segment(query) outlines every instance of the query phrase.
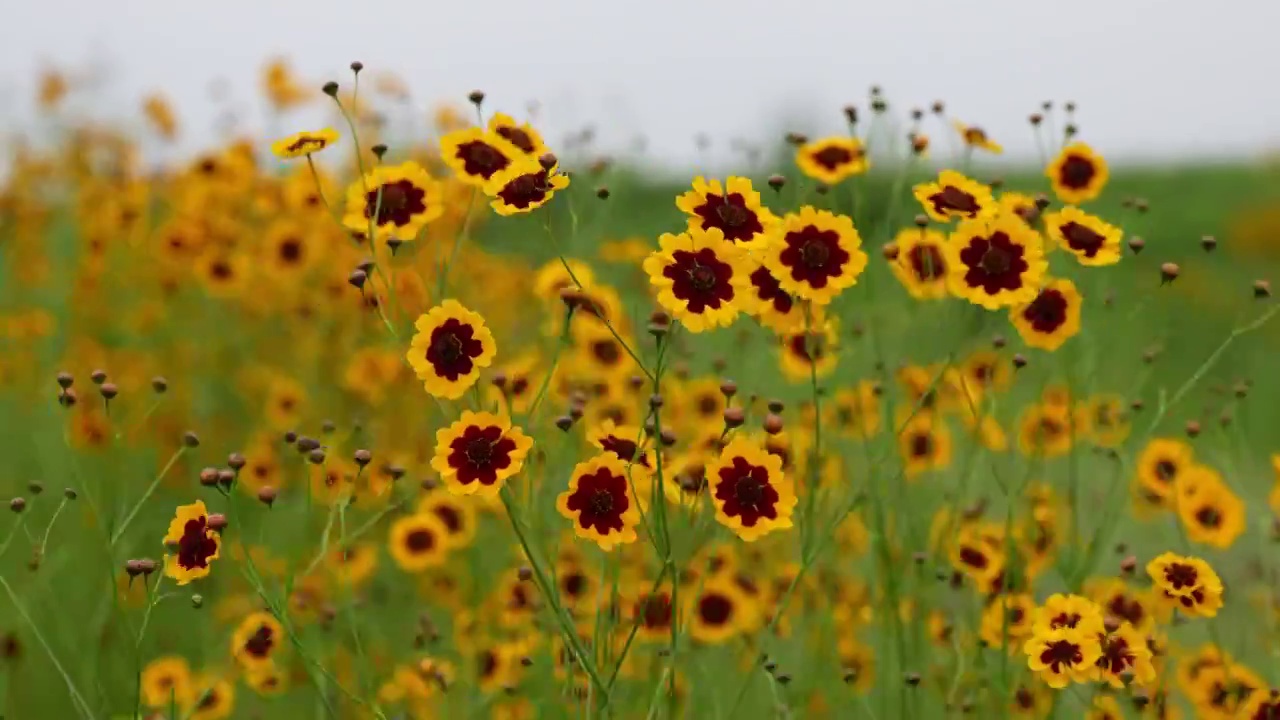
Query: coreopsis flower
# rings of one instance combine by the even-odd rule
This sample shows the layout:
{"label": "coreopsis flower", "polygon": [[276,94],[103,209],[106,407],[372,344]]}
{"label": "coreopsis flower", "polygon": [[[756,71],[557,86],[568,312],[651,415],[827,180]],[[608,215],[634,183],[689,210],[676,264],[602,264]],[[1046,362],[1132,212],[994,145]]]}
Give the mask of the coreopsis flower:
{"label": "coreopsis flower", "polygon": [[952,170],[943,170],[936,181],[919,184],[914,187],[913,194],[930,218],[938,222],[950,222],[957,219],[970,220],[989,217],[996,215],[999,207],[989,187]]}
{"label": "coreopsis flower", "polygon": [[486,498],[498,495],[505,481],[519,473],[534,442],[520,428],[512,425],[508,417],[464,410],[461,418],[450,425],[437,431],[435,452],[431,464],[449,490],[456,495],[476,494]]}
{"label": "coreopsis flower", "polygon": [[473,127],[455,131],[447,134],[440,139],[440,150],[442,161],[465,183],[482,188],[491,178],[525,156],[521,150],[496,132]]}
{"label": "coreopsis flower", "polygon": [[1001,154],[1003,150],[1002,146],[992,140],[982,128],[974,125],[968,125],[958,121],[953,121],[954,126],[968,148],[979,149],[995,154]]}
{"label": "coreopsis flower", "polygon": [[898,254],[889,262],[895,276],[912,297],[918,300],[943,298],[948,296],[948,270],[946,251],[947,238],[942,232],[925,228],[902,229],[896,236],[893,242]]}
{"label": "coreopsis flower", "polygon": [[1050,596],[1036,611],[1034,621],[1034,629],[1038,632],[1046,633],[1051,630],[1066,628],[1100,633],[1104,632],[1104,621],[1101,608],[1092,600],[1084,596],[1060,594]]}
{"label": "coreopsis flower", "polygon": [[1062,627],[1056,629],[1033,631],[1032,637],[1025,642],[1024,651],[1028,658],[1028,667],[1039,675],[1046,684],[1054,688],[1064,688],[1073,682],[1082,683],[1087,682],[1092,678],[1096,664],[1101,656],[1101,648],[1098,635],[1094,631],[1075,628]]}
{"label": "coreopsis flower", "polygon": [[513,145],[528,157],[536,158],[547,152],[547,147],[538,131],[527,123],[518,123],[511,117],[502,113],[493,113],[488,124],[488,129]]}
{"label": "coreopsis flower", "polygon": [[272,613],[260,611],[251,614],[243,620],[232,635],[231,644],[231,655],[247,670],[252,671],[272,665],[274,655],[286,641],[284,628]]}
{"label": "coreopsis flower", "polygon": [[1103,266],[1118,263],[1122,257],[1121,244],[1123,233],[1121,229],[1106,222],[1073,206],[1068,206],[1059,211],[1046,213],[1043,218],[1048,238],[1058,246],[1072,253],[1083,266]]}
{"label": "coreopsis flower", "polygon": [[1214,617],[1223,604],[1223,586],[1219,577],[1209,564],[1200,558],[1182,556],[1167,552],[1149,561],[1147,571],[1164,602],[1192,616],[1205,617]]}
{"label": "coreopsis flower", "polygon": [[189,704],[194,698],[193,678],[188,662],[180,656],[171,655],[154,658],[143,668],[139,682],[143,703],[150,708],[166,708],[172,705],[183,707]]}
{"label": "coreopsis flower", "polygon": [[792,481],[784,475],[781,459],[746,439],[736,437],[722,451],[718,459],[707,467],[706,474],[709,489],[716,511],[716,519],[744,540],[751,542],[773,531],[792,527],[792,514],[797,501]]}
{"label": "coreopsis flower", "polygon": [[1089,146],[1081,142],[1076,142],[1064,148],[1048,165],[1045,172],[1055,193],[1064,203],[1075,204],[1083,203],[1098,197],[1109,178],[1109,171],[1106,161]]}
{"label": "coreopsis flower", "polygon": [[993,218],[962,221],[951,236],[947,246],[948,281],[951,293],[991,310],[1031,302],[1038,295],[1048,264],[1044,257],[1043,243],[1039,235],[1019,219],[1006,215]]}
{"label": "coreopsis flower", "polygon": [[567,188],[571,182],[569,176],[559,171],[558,166],[545,167],[538,159],[524,157],[513,162],[502,170],[494,173],[483,186],[484,193],[491,198],[490,205],[498,215],[507,216],[531,212],[549,202],[557,191]]}
{"label": "coreopsis flower", "polygon": [[1141,685],[1149,683],[1156,678],[1156,670],[1152,662],[1153,654],[1146,636],[1137,630],[1129,622],[1120,622],[1116,629],[1105,633],[1101,640],[1101,653],[1095,667],[1095,679],[1106,682],[1113,687],[1120,688],[1128,681]]}
{"label": "coreopsis flower", "polygon": [[1015,306],[1010,309],[1010,321],[1028,346],[1050,351],[1056,350],[1070,338],[1079,333],[1081,325],[1080,319],[1082,298],[1074,283],[1067,279],[1056,279],[1043,286],[1034,299],[1024,305]]}
{"label": "coreopsis flower", "polygon": [[760,194],[754,190],[749,179],[740,177],[728,177],[722,186],[719,180],[707,180],[700,176],[693,180],[692,189],[677,197],[676,206],[688,216],[688,227],[690,231],[714,228],[719,229],[727,241],[749,248],[763,245],[777,219],[761,202]]}
{"label": "coreopsis flower", "polygon": [[462,396],[477,380],[482,369],[490,366],[496,354],[496,345],[491,332],[486,326],[482,316],[467,309],[455,300],[447,299],[418,318],[415,324],[416,331],[407,354],[407,360],[429,394],[446,399],[455,399]]}
{"label": "coreopsis flower", "polygon": [[847,178],[864,173],[869,169],[870,165],[864,145],[860,139],[848,136],[832,136],[802,144],[796,151],[795,162],[803,174],[826,185],[835,185]]}
{"label": "coreopsis flower", "polygon": [[271,150],[276,157],[283,159],[290,159],[310,155],[323,150],[338,141],[339,135],[336,131],[330,128],[326,128],[316,131],[303,131],[287,136],[272,143]]}
{"label": "coreopsis flower", "polygon": [[819,305],[827,305],[843,290],[853,285],[867,265],[867,257],[861,248],[861,239],[850,218],[805,205],[798,212],[786,214],[772,234],[769,241],[761,250],[761,260],[786,292]]}
{"label": "coreopsis flower", "polygon": [[642,265],[657,293],[657,302],[691,332],[699,332],[732,324],[740,312],[741,296],[748,292],[748,263],[744,251],[727,240],[718,228],[693,230],[678,234],[663,234],[659,239],[660,249],[652,253]]}
{"label": "coreopsis flower", "polygon": [[1168,438],[1154,438],[1147,443],[1137,460],[1137,482],[1143,490],[1153,498],[1170,508],[1174,506],[1174,492],[1182,483],[1181,478],[1196,465],[1192,447],[1182,439]]}
{"label": "coreopsis flower", "polygon": [[640,521],[640,515],[629,479],[630,471],[625,463],[612,453],[603,453],[575,466],[568,489],[557,497],[557,508],[561,515],[573,522],[573,530],[577,537],[595,542],[602,550],[609,551],[620,545],[634,542],[637,537],[635,529]]}
{"label": "coreopsis flower", "polygon": [[399,518],[392,524],[388,541],[390,554],[398,566],[407,572],[416,573],[442,565],[447,559],[450,547],[447,529],[442,521],[435,514],[415,513]]}
{"label": "coreopsis flower", "polygon": [[392,238],[402,241],[413,241],[424,227],[444,214],[444,193],[442,184],[430,176],[426,170],[415,162],[409,161],[398,165],[380,165],[352,183],[347,190],[346,211],[343,221],[344,227],[355,233],[367,234],[371,226],[378,238]]}
{"label": "coreopsis flower", "polygon": [[190,504],[178,507],[163,542],[173,552],[164,556],[164,571],[167,576],[177,581],[178,585],[185,585],[210,573],[212,561],[220,557],[221,539],[219,533],[209,527],[209,514],[203,500]]}

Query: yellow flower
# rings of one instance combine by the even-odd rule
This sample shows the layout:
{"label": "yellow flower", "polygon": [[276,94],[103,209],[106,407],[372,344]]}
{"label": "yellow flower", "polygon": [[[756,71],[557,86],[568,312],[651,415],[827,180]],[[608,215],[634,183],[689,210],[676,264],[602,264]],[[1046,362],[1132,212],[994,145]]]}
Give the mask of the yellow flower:
{"label": "yellow flower", "polygon": [[1095,632],[1100,634],[1104,632],[1104,625],[1102,612],[1098,605],[1089,598],[1077,595],[1066,595],[1058,593],[1050,596],[1036,612],[1034,620],[1034,631],[1041,633],[1047,633],[1052,630],[1062,628],[1079,629],[1086,632]]}
{"label": "yellow flower", "polygon": [[1121,244],[1123,233],[1121,229],[1106,222],[1073,206],[1068,206],[1059,211],[1044,214],[1044,222],[1049,238],[1058,246],[1070,251],[1083,266],[1103,266],[1118,263],[1122,257]]}
{"label": "yellow flower", "polygon": [[1064,148],[1048,165],[1045,172],[1050,181],[1055,193],[1064,203],[1079,204],[1098,197],[1109,178],[1108,166],[1104,159],[1085,143],[1077,142]]}
{"label": "yellow flower", "polygon": [[602,550],[611,551],[618,545],[632,543],[637,539],[635,528],[640,523],[640,514],[630,487],[630,472],[627,465],[614,454],[605,452],[576,465],[570,480],[568,489],[557,497],[557,509],[560,514],[573,522],[573,529],[577,537],[595,542]]}
{"label": "yellow flower", "polygon": [[530,157],[536,158],[547,152],[547,148],[540,134],[528,123],[522,124],[518,123],[511,117],[502,113],[494,113],[488,124],[488,129],[518,148],[521,152]]}
{"label": "yellow flower", "polygon": [[483,186],[484,193],[491,198],[491,206],[498,215],[505,216],[531,212],[549,202],[556,192],[569,186],[570,178],[555,166],[545,168],[538,160],[526,158],[515,161],[502,170],[493,174]]}
{"label": "yellow flower", "polygon": [[407,358],[409,363],[429,394],[444,399],[455,399],[462,396],[479,378],[480,370],[490,366],[496,354],[496,346],[491,331],[486,327],[483,317],[451,299],[447,299],[418,318]]}
{"label": "yellow flower", "polygon": [[1059,689],[1064,688],[1072,682],[1084,683],[1090,680],[1096,663],[1101,656],[1101,648],[1097,635],[1089,631],[1064,627],[1046,632],[1036,632],[1025,644],[1024,651],[1028,657],[1028,668],[1039,674],[1048,686]]}
{"label": "yellow flower", "polygon": [[706,468],[706,477],[710,494],[715,507],[717,520],[747,542],[752,542],[773,531],[792,527],[792,514],[797,501],[792,481],[784,475],[781,460],[748,440],[736,437],[723,450],[718,459]]}
{"label": "yellow flower", "polygon": [[1149,646],[1147,637],[1127,622],[1121,622],[1115,630],[1105,634],[1101,641],[1101,655],[1096,664],[1095,679],[1106,682],[1113,687],[1120,688],[1124,686],[1126,679],[1138,685],[1144,685],[1153,681],[1157,673],[1152,660],[1153,654]]}
{"label": "yellow flower", "polygon": [[676,206],[688,216],[688,227],[690,231],[714,228],[720,230],[726,240],[747,248],[757,247],[765,242],[778,219],[762,205],[759,193],[753,189],[750,179],[739,177],[728,177],[722,186],[719,180],[706,180],[700,176],[693,180],[692,189],[677,197]]}
{"label": "yellow flower", "polygon": [[1048,268],[1040,236],[1018,218],[1006,214],[994,218],[964,220],[951,235],[947,247],[947,263],[949,286],[953,294],[991,310],[1031,302],[1039,294],[1040,284]]}
{"label": "yellow flower", "polygon": [[407,572],[416,573],[442,565],[447,558],[450,547],[447,528],[435,514],[417,513],[397,519],[390,528],[389,549],[393,559],[399,567]]}
{"label": "yellow flower", "polygon": [[1030,302],[1010,309],[1010,321],[1028,346],[1050,351],[1055,350],[1080,331],[1081,323],[1080,319],[1082,299],[1074,283],[1067,279],[1056,279],[1048,282]]}
{"label": "yellow flower", "polygon": [[945,249],[947,242],[946,236],[940,232],[924,228],[902,229],[892,242],[898,253],[890,260],[890,267],[895,276],[913,298],[919,300],[944,298],[948,296],[948,269]]}
{"label": "yellow flower", "polygon": [[919,184],[914,187],[913,193],[931,219],[938,222],[949,222],[956,219],[972,220],[994,216],[999,208],[989,187],[952,170],[943,170],[939,175],[937,181]]}
{"label": "yellow flower", "polygon": [[696,333],[732,324],[740,311],[741,297],[748,292],[748,265],[744,252],[726,239],[718,228],[693,230],[678,234],[664,234],[659,238],[660,249],[650,254],[643,265],[652,285],[658,289],[657,302],[690,331]]}
{"label": "yellow flower", "polygon": [[818,305],[827,305],[843,290],[855,284],[867,264],[867,257],[861,248],[861,239],[850,218],[805,205],[796,213],[787,214],[770,235],[768,243],[761,249],[761,260],[787,293],[810,301]]}
{"label": "yellow flower", "polygon": [[233,634],[231,641],[231,654],[248,671],[262,670],[271,666],[274,656],[286,639],[283,627],[273,615],[267,612],[254,612],[244,619]]}
{"label": "yellow flower", "polygon": [[219,557],[221,544],[220,534],[209,528],[209,514],[203,501],[197,501],[191,504],[178,507],[163,542],[168,547],[172,548],[174,554],[164,555],[164,569],[167,576],[176,580],[179,585],[185,585],[210,573],[212,561]]}
{"label": "yellow flower", "polygon": [[440,150],[443,161],[464,183],[481,187],[497,174],[524,156],[521,150],[497,133],[479,128],[467,128],[449,133],[440,139]]}
{"label": "yellow flower", "polygon": [[346,228],[355,233],[368,234],[371,225],[377,237],[413,241],[426,225],[444,215],[444,186],[428,174],[426,169],[411,161],[394,166],[378,166],[350,185],[347,191],[346,212],[343,221]]}
{"label": "yellow flower", "polygon": [[336,131],[330,128],[326,128],[316,131],[304,131],[293,134],[272,143],[271,150],[276,157],[283,159],[290,159],[310,155],[325,149],[338,141],[339,135]]}
{"label": "yellow flower", "polygon": [[143,704],[153,708],[168,708],[171,704],[182,708],[193,700],[194,687],[190,668],[185,658],[170,655],[156,658],[150,661],[143,670],[139,681]]}
{"label": "yellow flower", "polygon": [[1146,568],[1163,601],[1189,615],[1203,617],[1214,617],[1222,606],[1223,585],[1218,575],[1206,562],[1198,558],[1182,556],[1167,552],[1150,561]]}
{"label": "yellow flower", "polygon": [[456,495],[479,495],[483,497],[494,497],[499,493],[506,480],[520,472],[534,441],[513,425],[507,417],[464,410],[460,419],[450,425],[437,431],[435,451],[431,464],[450,491]]}
{"label": "yellow flower", "polygon": [[995,154],[1001,154],[1003,150],[1002,146],[991,140],[983,129],[977,126],[969,125],[954,120],[953,125],[964,141],[967,147],[980,149]]}
{"label": "yellow flower", "polygon": [[827,185],[835,185],[849,177],[867,172],[870,166],[863,143],[857,138],[846,136],[832,136],[803,144],[796,150],[795,162],[803,174]]}

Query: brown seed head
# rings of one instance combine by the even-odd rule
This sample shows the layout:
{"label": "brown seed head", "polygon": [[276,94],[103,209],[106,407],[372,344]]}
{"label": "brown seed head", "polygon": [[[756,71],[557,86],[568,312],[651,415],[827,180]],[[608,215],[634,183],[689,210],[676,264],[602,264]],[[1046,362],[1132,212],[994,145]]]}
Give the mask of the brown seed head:
{"label": "brown seed head", "polygon": [[298,441],[299,438],[296,432],[297,431],[289,430],[284,433],[283,437],[283,441],[287,444],[292,444]]}
{"label": "brown seed head", "polygon": [[723,415],[724,426],[731,429],[739,427],[745,422],[745,413],[741,407],[729,407],[724,410]]}
{"label": "brown seed head", "polygon": [[776,435],[783,431],[784,427],[784,422],[781,416],[771,413],[766,416],[763,424],[763,428],[768,435]]}
{"label": "brown seed head", "polygon": [[336,98],[339,88],[338,83],[332,81],[328,81],[322,87],[322,92],[325,94]]}
{"label": "brown seed head", "polygon": [[788,132],[785,137],[786,142],[794,146],[798,146],[803,145],[808,142],[808,137],[802,133]]}
{"label": "brown seed head", "polygon": [[235,473],[229,469],[220,469],[218,472],[218,484],[226,488],[231,487],[235,480]]}
{"label": "brown seed head", "polygon": [[65,488],[63,492],[64,497],[69,500],[75,500],[78,496],[77,492],[73,489],[69,488]]}
{"label": "brown seed head", "polygon": [[770,412],[777,414],[782,412],[785,407],[783,401],[776,399],[768,401],[767,406]]}
{"label": "brown seed head", "polygon": [[567,432],[574,424],[574,418],[567,415],[556,418],[555,423],[556,427],[563,431]]}
{"label": "brown seed head", "polygon": [[312,464],[319,465],[324,463],[326,458],[324,450],[318,448],[309,452],[307,458]]}
{"label": "brown seed head", "polygon": [[999,335],[994,336],[992,340],[992,344],[994,348],[999,349],[1004,348],[1007,344],[1007,339],[1003,335]]}
{"label": "brown seed head", "polygon": [[257,499],[261,502],[271,508],[278,496],[278,491],[275,487],[269,486],[264,486],[259,489],[257,493]]}
{"label": "brown seed head", "polygon": [[380,143],[372,146],[370,149],[378,160],[382,160],[388,151],[388,146],[384,144]]}
{"label": "brown seed head", "polygon": [[945,104],[941,101],[936,101],[931,104],[931,109],[934,114],[941,115],[945,113]]}
{"label": "brown seed head", "polygon": [[921,676],[917,673],[911,672],[904,675],[904,680],[909,687],[915,687],[919,685],[921,681]]}
{"label": "brown seed head", "polygon": [[1160,270],[1162,278],[1162,284],[1170,283],[1178,277],[1180,273],[1180,268],[1176,263],[1166,262],[1161,265]]}
{"label": "brown seed head", "polygon": [[353,455],[353,459],[358,466],[363,467],[367,466],[372,461],[372,454],[369,450],[361,448],[355,451]]}

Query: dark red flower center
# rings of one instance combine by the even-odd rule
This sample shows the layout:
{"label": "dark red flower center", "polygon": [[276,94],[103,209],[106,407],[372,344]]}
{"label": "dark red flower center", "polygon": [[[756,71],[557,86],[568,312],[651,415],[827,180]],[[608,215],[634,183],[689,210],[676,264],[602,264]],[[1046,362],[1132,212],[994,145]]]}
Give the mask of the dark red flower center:
{"label": "dark red flower center", "polygon": [[586,474],[579,478],[577,487],[567,500],[567,506],[570,511],[580,513],[577,524],[584,529],[593,529],[601,535],[622,531],[624,527],[623,515],[630,505],[627,490],[627,479],[622,475],[616,475],[606,468],[601,468],[594,473]]}
{"label": "dark red flower center", "polygon": [[729,598],[716,592],[709,592],[698,599],[698,611],[700,619],[707,625],[720,626],[729,622],[733,615],[734,609],[734,602]]}
{"label": "dark red flower center", "polygon": [[275,645],[275,639],[273,629],[269,626],[265,624],[259,626],[255,632],[245,641],[243,648],[246,653],[256,658],[261,659],[269,656]]}
{"label": "dark red flower center", "polygon": [[1128,597],[1122,592],[1112,597],[1106,606],[1109,613],[1126,621],[1136,627],[1140,626],[1145,617],[1145,609],[1139,601]]}
{"label": "dark red flower center", "polygon": [[1090,159],[1080,155],[1070,154],[1061,165],[1059,172],[1059,184],[1073,190],[1081,190],[1087,188],[1097,173],[1097,169]]}
{"label": "dark red flower center", "polygon": [[981,288],[984,293],[992,296],[1002,290],[1015,291],[1023,286],[1022,274],[1030,268],[1025,258],[1025,248],[1015,242],[1006,233],[997,231],[989,237],[973,237],[960,254],[960,260],[968,268],[964,278],[966,285],[975,288]]}
{"label": "dark red flower center", "polygon": [[311,153],[325,148],[327,144],[324,138],[303,135],[287,146],[286,149],[289,152],[302,152]]}
{"label": "dark red flower center", "polygon": [[1049,667],[1052,672],[1059,673],[1065,668],[1073,667],[1083,661],[1083,655],[1080,647],[1075,643],[1065,640],[1059,640],[1048,644],[1039,657],[1040,661]]}
{"label": "dark red flower center", "polygon": [[925,432],[913,434],[909,444],[911,456],[915,458],[924,458],[928,457],[932,454],[934,445],[931,433]]}
{"label": "dark red flower center", "polygon": [[859,156],[847,148],[839,145],[826,145],[809,154],[813,161],[827,171],[834,171],[853,161]]}
{"label": "dark red flower center", "polygon": [[974,145],[979,145],[987,142],[987,135],[983,129],[971,126],[966,128],[964,132],[964,137],[967,144]]}
{"label": "dark red flower center", "polygon": [[1189,564],[1179,563],[1172,563],[1164,569],[1164,575],[1165,579],[1175,591],[1179,591],[1198,586],[1200,581],[1197,569]]}
{"label": "dark red flower center", "polygon": [[1060,628],[1064,627],[1071,628],[1075,628],[1082,619],[1080,613],[1072,613],[1062,612],[1054,616],[1050,621],[1051,628]]}
{"label": "dark red flower center", "polygon": [[508,469],[512,463],[511,455],[516,449],[516,441],[504,435],[501,427],[470,425],[450,443],[450,453],[447,459],[449,467],[455,470],[457,481],[464,486],[476,482],[489,487],[498,481],[498,472]]}
{"label": "dark red flower center", "polygon": [[375,218],[375,225],[380,226],[391,223],[400,228],[410,223],[413,217],[426,212],[425,197],[425,190],[416,186],[410,180],[404,179],[386,183],[377,188],[370,189],[366,194],[364,214],[365,218]]}
{"label": "dark red flower center", "polygon": [[451,534],[458,534],[463,528],[464,524],[461,514],[451,507],[444,505],[438,505],[433,508],[433,513],[439,518],[446,528]]}
{"label": "dark red flower center", "polygon": [[532,153],[537,149],[531,137],[527,132],[520,128],[512,126],[504,126],[496,129],[497,134],[510,142],[521,150],[526,153]]}
{"label": "dark red flower center", "polygon": [[470,374],[474,368],[473,360],[483,354],[483,346],[480,340],[475,337],[475,330],[471,325],[454,318],[450,318],[432,331],[426,354],[426,358],[437,375],[451,382],[456,382],[459,378]]}
{"label": "dark red flower center", "polygon": [[510,160],[499,150],[481,140],[475,140],[459,145],[456,152],[456,157],[463,162],[464,173],[471,176],[477,176],[487,180],[496,173],[504,169],[510,164]]}
{"label": "dark red flower center", "polygon": [[945,277],[946,267],[944,258],[939,248],[933,245],[915,245],[907,254],[907,259],[913,274],[920,282],[927,282],[937,280]]}
{"label": "dark red flower center", "polygon": [[1068,304],[1066,297],[1059,290],[1048,288],[1041,291],[1039,295],[1023,310],[1023,316],[1037,333],[1051,334],[1066,324]]}
{"label": "dark red flower center", "polygon": [[961,546],[959,553],[959,560],[966,566],[981,570],[989,566],[989,559],[986,553],[980,549],[969,545]]}
{"label": "dark red flower center", "polygon": [[552,187],[544,169],[536,172],[521,175],[510,181],[498,192],[498,196],[504,204],[523,210],[543,202],[551,191]]}
{"label": "dark red flower center", "polygon": [[436,545],[436,538],[434,533],[427,529],[423,528],[412,531],[405,536],[405,545],[407,549],[414,553],[425,553],[431,551]]}
{"label": "dark red flower center", "polygon": [[278,255],[281,261],[287,264],[294,264],[301,260],[303,255],[303,244],[299,239],[290,237],[283,240],[278,246]]}
{"label": "dark red flower center", "polygon": [[707,194],[703,204],[694,209],[694,214],[702,219],[704,228],[716,228],[722,231],[726,239],[735,242],[749,241],[764,230],[763,226],[755,212],[746,205],[746,199],[739,193],[730,193],[726,196]]}
{"label": "dark red flower center", "polygon": [[951,185],[945,185],[937,192],[929,196],[928,200],[936,213],[943,216],[958,215],[971,218],[977,215],[981,208],[976,198],[971,194]]}
{"label": "dark red flower center", "polygon": [[1102,639],[1102,653],[1096,664],[1105,672],[1118,675],[1133,667],[1136,658],[1134,653],[1124,638],[1114,636]]}
{"label": "dark red flower center", "polygon": [[591,343],[591,351],[593,356],[603,364],[607,366],[611,366],[616,364],[623,358],[623,352],[615,340],[611,338],[595,341]]}
{"label": "dark red flower center", "polygon": [[1067,222],[1059,228],[1070,249],[1082,254],[1086,257],[1093,258],[1104,247],[1105,237],[1087,226],[1074,222]]}
{"label": "dark red flower center", "polygon": [[744,527],[754,527],[761,518],[774,519],[778,517],[777,506],[779,494],[772,484],[767,467],[752,464],[742,457],[735,457],[730,464],[718,470],[720,481],[715,494],[717,499],[721,501],[724,514],[739,519]]}
{"label": "dark red flower center", "polygon": [[680,250],[673,252],[673,262],[664,268],[663,275],[673,281],[673,294],[687,305],[689,311],[697,315],[709,309],[717,309],[733,300],[734,290],[730,282],[733,272],[732,266],[720,260],[712,248],[704,248],[695,252]]}
{"label": "dark red flower center", "polygon": [[772,304],[775,311],[784,315],[788,313],[794,305],[794,300],[790,294],[782,290],[780,285],[766,267],[761,266],[752,273],[749,278],[759,299]]}
{"label": "dark red flower center", "polygon": [[1217,529],[1222,525],[1223,517],[1220,511],[1216,508],[1212,506],[1204,506],[1197,510],[1195,516],[1197,523],[1203,527],[1211,529]]}
{"label": "dark red flower center", "polygon": [[816,333],[802,333],[792,334],[787,342],[790,351],[808,363],[812,363],[823,358],[825,354],[825,339],[823,335]]}
{"label": "dark red flower center", "polygon": [[850,253],[841,246],[839,234],[834,230],[826,230],[810,225],[799,230],[788,232],[782,240],[786,246],[780,253],[780,262],[790,269],[792,278],[816,288],[825,288],[831,278],[839,277],[844,266],[850,259]]}
{"label": "dark red flower center", "polygon": [[670,627],[673,613],[670,596],[665,591],[643,597],[636,605],[637,614],[645,628],[651,630],[660,630]]}
{"label": "dark red flower center", "polygon": [[1178,468],[1176,463],[1166,459],[1158,461],[1154,467],[1154,473],[1157,479],[1166,483],[1171,482],[1176,476]]}
{"label": "dark red flower center", "polygon": [[634,462],[645,467],[650,467],[646,452],[639,450],[637,443],[633,440],[612,435],[608,435],[600,440],[602,449],[613,454],[626,463]]}
{"label": "dark red flower center", "polygon": [[178,541],[177,560],[180,567],[187,570],[208,567],[209,560],[218,550],[217,540],[207,528],[207,517],[202,516],[188,521],[184,524],[183,533]]}

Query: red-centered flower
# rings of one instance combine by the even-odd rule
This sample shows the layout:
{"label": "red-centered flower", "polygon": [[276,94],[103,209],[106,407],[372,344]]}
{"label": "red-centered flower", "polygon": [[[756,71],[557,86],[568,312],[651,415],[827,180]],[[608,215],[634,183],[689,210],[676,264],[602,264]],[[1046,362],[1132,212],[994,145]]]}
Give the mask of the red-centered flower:
{"label": "red-centered flower", "polygon": [[792,515],[796,500],[791,481],[784,475],[780,458],[747,440],[739,438],[732,441],[725,447],[717,461],[707,467],[706,474],[718,521],[738,534],[743,540],[751,542],[774,530],[792,527]]}
{"label": "red-centered flower", "polygon": [[762,262],[778,280],[783,290],[819,305],[827,305],[844,289],[853,285],[866,266],[867,258],[861,247],[861,241],[851,219],[806,205],[799,212],[785,216],[763,252]]}
{"label": "red-centered flower", "polygon": [[729,242],[755,247],[765,241],[769,230],[777,221],[776,217],[762,205],[759,193],[753,190],[750,179],[738,177],[727,177],[723,187],[718,180],[707,181],[702,177],[696,177],[693,182],[692,189],[675,199],[677,207],[689,216],[688,223],[689,230],[718,229]]}
{"label": "red-centered flower", "polygon": [[209,527],[209,514],[202,500],[191,504],[178,507],[164,539],[165,544],[174,553],[165,555],[165,573],[180,585],[185,585],[210,573],[212,561],[220,556],[220,535]]}
{"label": "red-centered flower", "polygon": [[629,471],[627,465],[611,453],[603,453],[576,466],[567,490],[557,497],[557,508],[561,515],[573,522],[575,535],[596,542],[602,550],[608,551],[619,545],[636,541],[635,527],[639,524],[639,513],[630,488]]}
{"label": "red-centered flower", "polygon": [[963,221],[951,236],[947,246],[949,282],[952,293],[988,309],[996,309],[1031,302],[1039,292],[1039,285],[1047,269],[1042,242],[1038,234],[1015,216],[1002,215],[990,220]]}
{"label": "red-centered flower", "polygon": [[644,268],[652,283],[658,290],[657,302],[692,332],[698,332],[732,324],[738,315],[742,296],[748,293],[748,267],[744,252],[725,239],[720,229],[692,230],[677,235],[665,234],[660,237],[660,248],[644,260]]}
{"label": "red-centered flower", "polygon": [[451,492],[458,495],[496,496],[506,480],[519,472],[534,441],[512,424],[508,417],[482,412],[464,411],[461,418],[450,425],[437,431],[435,452],[431,464]]}
{"label": "red-centered flower", "polygon": [[496,354],[496,346],[492,335],[480,315],[469,310],[450,298],[419,317],[415,324],[416,331],[407,355],[409,363],[429,394],[446,399],[456,399],[475,383],[482,368],[488,367]]}

